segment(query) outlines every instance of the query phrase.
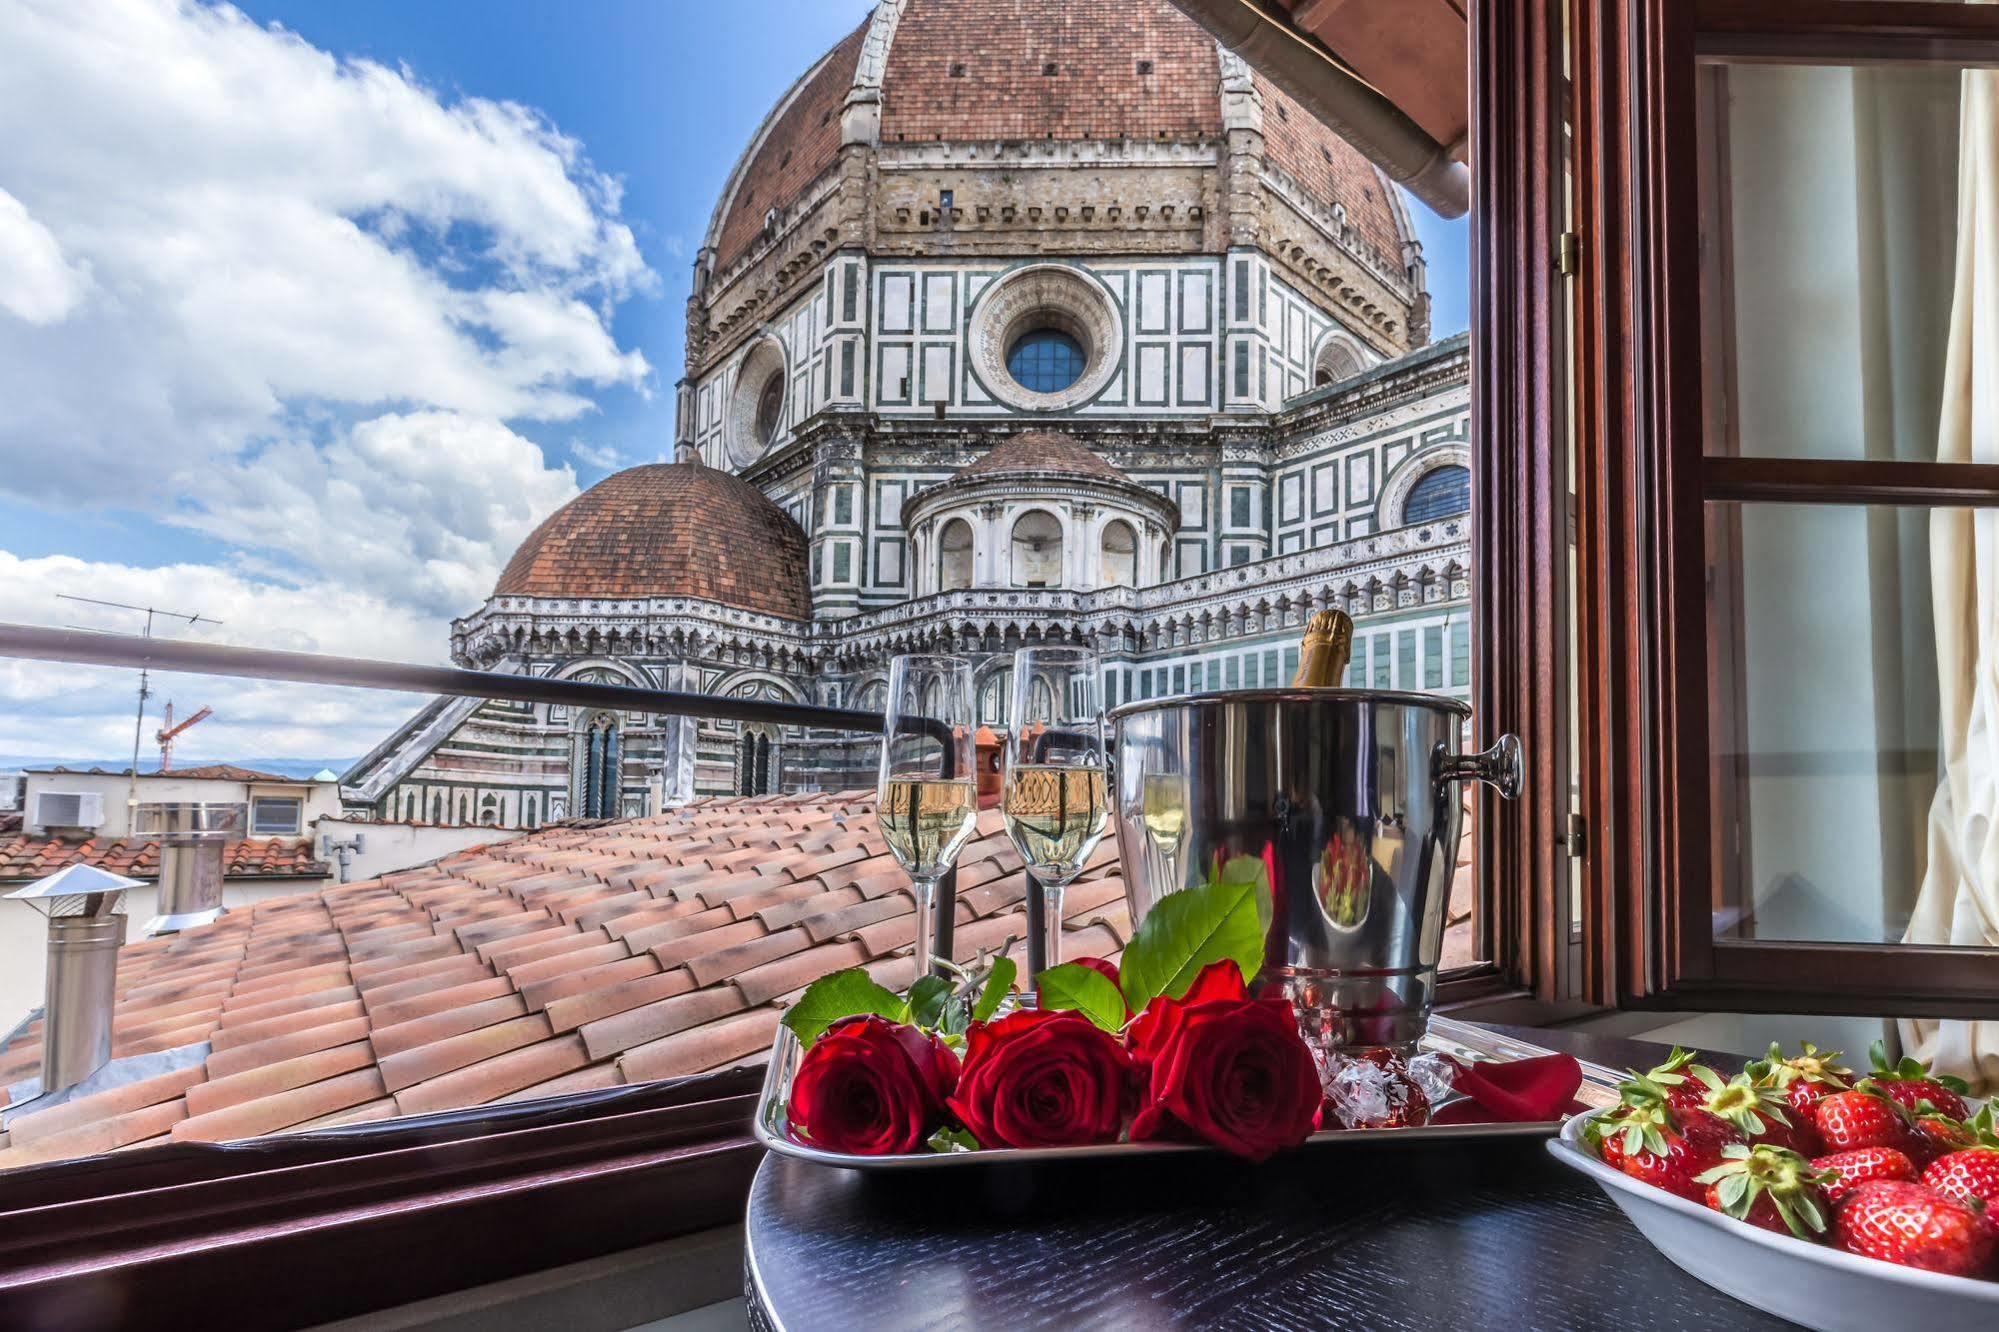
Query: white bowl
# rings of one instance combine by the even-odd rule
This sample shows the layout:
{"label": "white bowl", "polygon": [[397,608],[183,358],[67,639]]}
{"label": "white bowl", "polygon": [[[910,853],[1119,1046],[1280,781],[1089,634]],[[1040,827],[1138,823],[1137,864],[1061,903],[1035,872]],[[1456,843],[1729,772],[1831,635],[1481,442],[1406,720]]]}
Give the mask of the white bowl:
{"label": "white bowl", "polygon": [[1600,1112],[1572,1117],[1547,1147],[1558,1160],[1594,1178],[1645,1237],[1676,1265],[1710,1286],[1775,1315],[1828,1332],[1879,1332],[1883,1328],[1999,1328],[1999,1282],[1938,1274],[1858,1256],[1753,1226],[1639,1181],[1600,1161],[1582,1137],[1585,1125]]}

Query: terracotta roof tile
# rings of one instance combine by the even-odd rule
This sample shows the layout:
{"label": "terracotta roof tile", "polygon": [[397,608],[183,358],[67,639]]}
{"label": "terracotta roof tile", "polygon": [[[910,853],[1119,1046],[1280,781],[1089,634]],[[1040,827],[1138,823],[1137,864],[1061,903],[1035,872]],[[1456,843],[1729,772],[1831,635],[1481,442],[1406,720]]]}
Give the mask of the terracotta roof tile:
{"label": "terracotta roof tile", "polygon": [[684,1076],[738,1060],[768,1048],[774,1038],[780,1015],[776,1009],[761,1008],[697,1026],[632,1048],[618,1057],[617,1065],[628,1083]]}
{"label": "terracotta roof tile", "polygon": [[[0,1143],[0,1167],[180,1139],[213,1140],[286,1132],[695,1073],[760,1056],[768,1047],[782,1006],[827,971],[861,965],[885,985],[908,983],[914,906],[907,879],[882,850],[869,795],[704,800],[644,820],[551,828],[421,869],[238,908],[208,927],[130,945],[121,952],[117,1053],[210,1041],[205,1063],[18,1118]],[[1019,861],[989,813],[961,863],[958,956],[1025,934]],[[1114,954],[1130,930],[1111,853],[1064,896],[1071,954]],[[39,1062],[40,1024],[31,1022],[0,1050],[0,1079],[33,1074]]]}
{"label": "terracotta roof tile", "polygon": [[[327,1022],[211,1053],[207,1061],[207,1074],[210,1079],[221,1078],[263,1065],[367,1039],[370,1033],[367,1019],[358,1016]],[[310,1010],[316,1013],[326,1010]]]}
{"label": "terracotta roof tile", "polygon": [[[35,835],[16,830],[0,837],[0,883],[40,878],[73,864],[88,864],[129,877],[156,880],[159,872],[158,841],[154,838],[70,838]],[[327,878],[331,872],[327,864],[314,858],[311,839],[246,839],[230,844],[224,867],[225,878]]]}
{"label": "terracotta roof tile", "polygon": [[395,1100],[402,1113],[417,1113],[488,1103],[522,1088],[582,1069],[593,1060],[580,1037],[570,1036],[525,1045],[396,1092]]}
{"label": "terracotta roof tile", "polygon": [[383,1096],[384,1089],[381,1074],[372,1065],[319,1082],[181,1120],[171,1128],[175,1139],[206,1141],[222,1141],[265,1134]]}
{"label": "terracotta roof tile", "polygon": [[177,1100],[189,1086],[204,1079],[203,1069],[198,1064],[111,1088],[52,1107],[45,1111],[17,1117],[9,1129],[10,1146],[20,1147],[91,1122],[114,1117],[164,1102]]}
{"label": "terracotta roof tile", "polygon": [[377,1027],[371,1037],[378,1055],[385,1056],[399,1053],[467,1032],[527,1015],[527,1004],[518,993],[508,992],[490,999],[462,1006],[451,1007],[397,1024]]}
{"label": "terracotta roof tile", "polygon": [[356,1042],[247,1069],[190,1086],[184,1094],[192,1115],[201,1115],[305,1085],[374,1063],[374,1053],[366,1042]]}
{"label": "terracotta roof tile", "polygon": [[580,1026],[579,1031],[594,1058],[602,1058],[637,1045],[746,1008],[745,996],[732,986],[723,986],[712,989],[693,991],[645,1005]]}
{"label": "terracotta roof tile", "polygon": [[542,1015],[529,1015],[466,1031],[379,1058],[384,1087],[390,1092],[546,1038],[553,1034],[548,1019]]}
{"label": "terracotta roof tile", "polygon": [[591,1021],[690,991],[694,985],[691,975],[682,967],[614,983],[608,987],[567,998],[552,999],[546,1006],[547,1014],[556,1031],[570,1030]]}
{"label": "terracotta roof tile", "polygon": [[522,996],[531,1010],[540,1009],[557,1000],[594,991],[602,991],[625,982],[656,974],[661,970],[658,963],[648,953],[614,962],[592,966],[542,980],[522,981],[517,975],[510,977],[520,988]]}

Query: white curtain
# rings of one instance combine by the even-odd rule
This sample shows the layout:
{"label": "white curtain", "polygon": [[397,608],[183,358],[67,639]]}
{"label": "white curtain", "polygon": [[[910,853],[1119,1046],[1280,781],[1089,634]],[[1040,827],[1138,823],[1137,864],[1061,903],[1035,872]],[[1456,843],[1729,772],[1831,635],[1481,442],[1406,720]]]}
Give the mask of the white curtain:
{"label": "white curtain", "polygon": [[[1944,774],[1927,822],[1927,871],[1904,939],[1905,943],[1999,948],[1999,510],[1939,510],[1931,515],[1931,556]],[[1976,70],[1963,74],[1955,283],[1937,458],[1944,462],[1999,463],[1999,72]],[[1999,1091],[1999,1020],[1902,1021],[1899,1034],[1906,1049],[1988,1092]]]}

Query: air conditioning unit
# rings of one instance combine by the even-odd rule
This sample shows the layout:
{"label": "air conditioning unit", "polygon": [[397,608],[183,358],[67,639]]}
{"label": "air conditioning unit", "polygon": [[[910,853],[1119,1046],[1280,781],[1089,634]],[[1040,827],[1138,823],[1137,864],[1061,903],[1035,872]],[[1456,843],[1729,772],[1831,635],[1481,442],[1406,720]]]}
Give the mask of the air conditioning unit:
{"label": "air conditioning unit", "polygon": [[34,822],[42,828],[96,829],[104,823],[103,799],[100,793],[43,791],[37,793]]}

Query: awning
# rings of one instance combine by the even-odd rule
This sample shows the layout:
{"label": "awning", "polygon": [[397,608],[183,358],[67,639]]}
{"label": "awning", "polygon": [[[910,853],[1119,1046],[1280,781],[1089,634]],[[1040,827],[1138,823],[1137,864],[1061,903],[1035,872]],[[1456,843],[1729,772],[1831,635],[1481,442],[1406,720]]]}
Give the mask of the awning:
{"label": "awning", "polygon": [[1464,163],[1468,140],[1469,102],[1465,0],[1196,0],[1175,0],[1176,4],[1254,68],[1314,112],[1425,204],[1446,217],[1461,216],[1469,210],[1470,182]]}

